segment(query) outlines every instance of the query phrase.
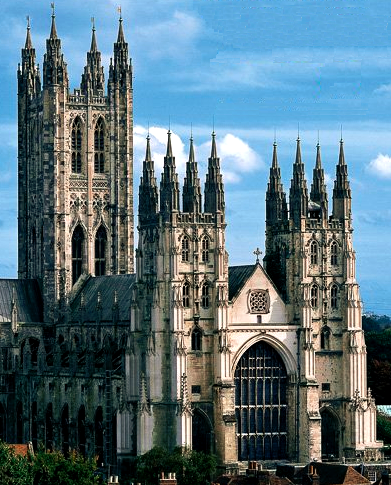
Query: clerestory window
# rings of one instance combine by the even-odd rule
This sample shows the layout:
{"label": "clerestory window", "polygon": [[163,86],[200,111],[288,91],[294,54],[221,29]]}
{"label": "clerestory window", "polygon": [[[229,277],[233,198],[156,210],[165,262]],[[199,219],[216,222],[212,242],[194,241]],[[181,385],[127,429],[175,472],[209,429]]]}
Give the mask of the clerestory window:
{"label": "clerestory window", "polygon": [[76,118],[72,126],[71,136],[72,154],[72,173],[81,173],[82,169],[82,165],[81,161],[82,157],[82,134],[81,123],[80,118]]}
{"label": "clerestory window", "polygon": [[105,158],[104,135],[104,124],[102,118],[98,118],[100,119],[97,121],[94,133],[94,169],[95,173],[105,173]]}

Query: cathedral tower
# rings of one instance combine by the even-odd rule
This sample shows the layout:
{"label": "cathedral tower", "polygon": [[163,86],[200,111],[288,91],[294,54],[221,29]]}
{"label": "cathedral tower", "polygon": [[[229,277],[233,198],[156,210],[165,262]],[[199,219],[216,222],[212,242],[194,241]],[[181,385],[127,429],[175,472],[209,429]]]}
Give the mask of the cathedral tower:
{"label": "cathedral tower", "polygon": [[317,147],[315,168],[309,197],[301,153],[300,141],[298,138],[290,192],[289,218],[282,208],[285,195],[282,190],[275,146],[266,199],[266,244],[265,267],[286,301],[289,321],[298,326],[298,405],[297,417],[300,431],[296,446],[296,454],[299,460],[306,461],[328,455],[354,457],[357,452],[366,450],[369,457],[372,448],[375,454],[379,447],[375,437],[375,406],[366,382],[366,352],[361,320],[361,301],[355,275],[355,254],[352,243],[351,194],[344,154],[342,139],[333,192],[333,212],[328,216],[328,201],[319,143]]}
{"label": "cathedral tower", "polygon": [[128,46],[124,38],[122,18],[119,19],[118,39],[114,46],[114,59],[110,65],[107,95],[104,88],[104,74],[94,26],[90,48],[80,87],[70,94],[67,70],[53,12],[50,35],[47,41],[43,67],[43,86],[41,90],[39,70],[35,63],[35,54],[28,25],[26,43],[22,53],[22,63],[18,71],[18,112],[19,232],[18,273],[20,278],[36,278],[40,281],[43,292],[45,320],[49,322],[59,317],[65,309],[70,292],[82,275],[120,274],[133,272],[133,115],[132,68],[128,56]]}

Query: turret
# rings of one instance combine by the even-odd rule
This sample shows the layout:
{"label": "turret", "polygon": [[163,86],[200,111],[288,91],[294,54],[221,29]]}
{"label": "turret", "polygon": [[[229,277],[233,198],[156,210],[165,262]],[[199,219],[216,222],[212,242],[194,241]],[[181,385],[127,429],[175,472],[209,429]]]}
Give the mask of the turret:
{"label": "turret", "polygon": [[44,57],[43,72],[43,86],[46,87],[57,85],[63,85],[68,87],[68,78],[66,64],[64,60],[63,55],[61,52],[61,41],[58,37],[56,28],[55,19],[54,6],[53,8],[51,30],[49,39],[46,42],[46,53]]}
{"label": "turret", "polygon": [[143,163],[143,172],[140,180],[139,195],[139,224],[142,225],[153,222],[156,220],[158,209],[158,190],[154,170],[154,163],[151,157],[150,142],[150,138],[148,134],[147,139],[146,152],[145,159]]}
{"label": "turret", "polygon": [[273,152],[272,165],[270,169],[269,181],[266,194],[266,225],[272,225],[282,221],[287,221],[287,208],[286,197],[281,180],[281,175],[277,157],[277,145],[274,141],[273,148]]}
{"label": "turret", "polygon": [[186,167],[186,176],[184,180],[183,193],[183,212],[190,213],[198,213],[202,211],[201,202],[201,193],[200,180],[198,176],[198,170],[197,163],[195,159],[194,150],[193,138],[191,136],[190,143],[189,158]]}
{"label": "turret", "polygon": [[85,94],[90,93],[94,95],[104,95],[104,75],[103,68],[101,65],[101,54],[97,47],[96,37],[95,30],[95,26],[93,23],[91,45],[90,50],[87,54],[87,64],[84,69],[84,74],[82,75],[81,86],[81,91]]}
{"label": "turret", "polygon": [[225,209],[224,194],[224,188],[222,180],[222,176],[220,170],[220,160],[217,155],[216,138],[214,131],[212,134],[212,140],[211,155],[208,161],[208,171],[206,175],[204,213],[218,213],[216,212],[224,213]]}
{"label": "turret", "polygon": [[324,171],[322,167],[321,160],[320,146],[318,142],[317,147],[316,164],[313,173],[313,181],[311,187],[310,200],[309,207],[310,217],[317,219],[327,220],[328,214],[328,197],[324,179]]}
{"label": "turret", "polygon": [[348,177],[347,166],[345,162],[343,142],[341,138],[340,143],[339,161],[336,170],[336,178],[334,183],[333,196],[333,218],[343,220],[351,218],[351,191]]}
{"label": "turret", "polygon": [[169,214],[174,211],[179,211],[179,189],[178,176],[176,172],[175,159],[172,152],[171,136],[171,132],[169,129],[168,135],[166,156],[164,158],[164,164],[160,187],[160,211],[167,216]]}
{"label": "turret", "polygon": [[111,60],[109,76],[109,83],[119,83],[120,87],[125,87],[128,83],[131,88],[132,84],[132,72],[131,63],[128,59],[128,45],[125,40],[122,22],[124,21],[120,15],[119,22],[119,27],[118,32],[117,41],[114,45],[114,65]]}
{"label": "turret", "polygon": [[38,69],[36,68],[35,61],[36,55],[32,44],[29,19],[28,18],[25,46],[22,50],[22,62],[18,70],[18,90],[19,94],[27,93],[31,97],[40,91],[40,82]]}
{"label": "turret", "polygon": [[293,176],[291,181],[290,194],[290,219],[292,220],[295,227],[301,227],[300,221],[307,216],[308,208],[308,194],[304,165],[302,162],[301,155],[300,140],[298,136],[297,141],[296,158],[293,167]]}

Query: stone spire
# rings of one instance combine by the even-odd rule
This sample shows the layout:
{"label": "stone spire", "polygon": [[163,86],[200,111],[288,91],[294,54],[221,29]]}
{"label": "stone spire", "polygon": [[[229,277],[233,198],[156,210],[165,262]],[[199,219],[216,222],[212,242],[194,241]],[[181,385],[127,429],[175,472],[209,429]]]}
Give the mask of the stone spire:
{"label": "stone spire", "polygon": [[286,197],[281,180],[281,175],[277,157],[277,145],[274,141],[273,148],[272,165],[271,165],[268,185],[266,195],[266,224],[271,225],[281,221],[287,221],[287,208]]}
{"label": "stone spire", "polygon": [[119,82],[123,86],[127,80],[132,85],[131,64],[128,58],[128,45],[125,40],[123,29],[123,20],[121,15],[119,21],[119,25],[117,38],[117,42],[114,43],[114,66],[111,62],[110,69],[109,80],[113,82]]}
{"label": "stone spire", "polygon": [[198,170],[197,163],[195,159],[194,150],[193,137],[191,137],[190,140],[189,159],[186,165],[186,176],[184,180],[183,193],[183,212],[190,213],[198,213],[202,211],[201,202],[201,191],[200,180],[198,176]]}
{"label": "stone spire", "polygon": [[140,180],[139,195],[139,219],[140,225],[155,221],[158,210],[158,190],[154,170],[154,163],[151,157],[150,138],[148,134],[147,139],[145,160],[143,162],[143,172]]}
{"label": "stone spire", "polygon": [[300,139],[298,136],[297,141],[296,158],[293,167],[293,176],[291,181],[290,194],[290,218],[294,223],[296,227],[300,227],[300,222],[302,218],[307,216],[308,210],[308,191],[306,182],[304,164],[302,163],[301,154]]}
{"label": "stone spire", "polygon": [[165,214],[168,214],[174,211],[179,211],[179,189],[178,176],[176,172],[175,159],[172,152],[171,137],[171,132],[169,129],[168,135],[166,156],[164,158],[164,163],[162,176],[160,186],[160,211]]}
{"label": "stone spire", "polygon": [[54,4],[52,4],[52,21],[50,35],[49,39],[46,40],[46,52],[44,57],[43,72],[43,83],[44,87],[63,84],[68,86],[68,80],[66,64],[64,60],[63,55],[61,52],[61,41],[58,37],[55,21]]}
{"label": "stone spire", "polygon": [[208,171],[206,175],[205,192],[204,212],[211,213],[224,212],[225,208],[224,195],[224,188],[222,180],[222,176],[220,170],[220,160],[217,155],[216,136],[214,131],[212,134],[212,140],[211,155],[208,161]]}
{"label": "stone spire", "polygon": [[103,68],[101,65],[101,54],[98,50],[97,45],[94,20],[93,21],[92,34],[90,51],[87,54],[87,64],[84,69],[81,82],[81,91],[85,94],[90,93],[94,95],[104,95],[104,73]]}
{"label": "stone spire", "polygon": [[316,163],[315,167],[313,171],[313,181],[311,186],[310,199],[311,201],[310,206],[310,214],[319,214],[321,219],[327,219],[328,215],[328,197],[325,182],[324,175],[324,171],[322,167],[321,159],[320,145],[318,141],[317,148]]}
{"label": "stone spire", "polygon": [[35,94],[36,92],[40,90],[40,85],[39,74],[35,64],[36,54],[32,44],[30,23],[29,16],[27,19],[27,28],[25,45],[21,52],[22,64],[18,71],[19,89],[19,93],[27,92],[31,95]]}
{"label": "stone spire", "polygon": [[351,191],[348,176],[347,166],[345,160],[343,142],[342,137],[340,141],[339,161],[336,167],[336,178],[334,182],[333,197],[333,217],[336,219],[351,219]]}

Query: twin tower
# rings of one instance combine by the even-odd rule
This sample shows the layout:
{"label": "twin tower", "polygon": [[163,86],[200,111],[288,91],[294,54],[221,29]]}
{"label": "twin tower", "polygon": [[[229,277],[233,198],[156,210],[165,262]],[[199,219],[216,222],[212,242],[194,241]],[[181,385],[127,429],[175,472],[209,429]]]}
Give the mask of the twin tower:
{"label": "twin tower", "polygon": [[[103,69],[94,30],[80,87],[70,94],[67,71],[53,16],[41,77],[36,61],[29,26],[18,74],[19,279],[37,279],[42,290],[44,313],[42,322],[36,322],[35,339],[45,338],[50,328],[52,341],[36,346],[43,351],[55,342],[83,358],[85,348],[95,358],[95,374],[82,374],[82,364],[71,373],[67,358],[57,362],[65,381],[65,390],[56,392],[55,423],[61,422],[59,410],[66,406],[67,416],[54,439],[81,448],[84,423],[95,423],[96,433],[88,448],[98,456],[103,448],[101,429],[115,429],[106,455],[116,462],[160,445],[170,448],[179,445],[216,453],[222,462],[289,459],[303,461],[330,456],[353,457],[360,451],[369,459],[378,459],[381,444],[376,441],[376,408],[366,382],[366,348],[361,323],[361,302],[355,274],[355,254],[352,244],[351,195],[342,141],[333,192],[333,207],[330,215],[319,146],[309,193],[298,139],[288,203],[282,184],[275,143],[266,196],[266,238],[264,264],[229,267],[225,243],[225,214],[224,191],[214,132],[203,199],[192,139],[180,206],[180,191],[169,131],[160,188],[156,180],[148,136],[139,191],[138,247],[134,274],[133,177],[133,108],[132,69],[120,20],[105,94]],[[119,383],[102,385],[102,371],[113,378],[112,367],[101,358],[114,348],[123,353],[123,373],[115,377]],[[66,391],[71,385],[80,401],[84,395],[80,389],[96,386],[95,400],[70,404]],[[100,295],[118,286],[122,300],[115,289],[113,306]],[[37,410],[45,409],[52,397],[42,392]],[[102,307],[109,307],[113,318],[104,320]],[[49,371],[45,371],[40,383],[44,388]],[[25,327],[23,336],[29,337],[32,327]],[[100,407],[94,418],[92,402]]]}

